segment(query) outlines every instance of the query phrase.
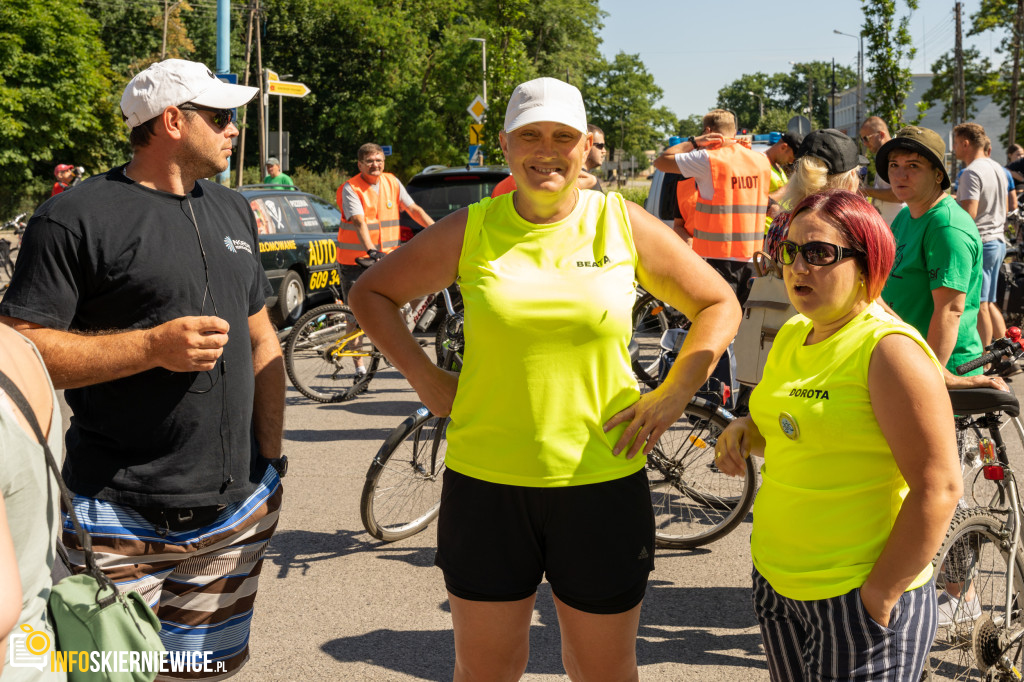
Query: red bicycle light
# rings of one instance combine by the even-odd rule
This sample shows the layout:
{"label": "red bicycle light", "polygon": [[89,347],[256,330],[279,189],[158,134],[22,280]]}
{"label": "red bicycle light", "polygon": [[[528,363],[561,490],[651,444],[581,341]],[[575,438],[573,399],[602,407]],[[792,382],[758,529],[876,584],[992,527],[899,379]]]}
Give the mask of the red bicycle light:
{"label": "red bicycle light", "polygon": [[1004,479],[1004,471],[1001,465],[988,465],[981,467],[983,468],[984,478],[987,480],[999,481]]}
{"label": "red bicycle light", "polygon": [[1010,339],[1011,341],[1018,342],[1020,341],[1022,336],[1022,332],[1020,328],[1015,326],[1012,326],[1007,329],[1005,333],[1005,337]]}

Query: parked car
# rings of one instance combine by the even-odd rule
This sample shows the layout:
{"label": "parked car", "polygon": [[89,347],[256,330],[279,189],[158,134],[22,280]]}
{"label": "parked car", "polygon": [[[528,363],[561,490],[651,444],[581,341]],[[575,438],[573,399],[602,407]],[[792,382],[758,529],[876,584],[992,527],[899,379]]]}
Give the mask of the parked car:
{"label": "parked car", "polygon": [[[425,210],[430,217],[436,221],[459,209],[467,206],[489,196],[498,183],[510,174],[509,168],[502,166],[489,166],[471,167],[467,166],[451,167],[440,165],[433,165],[426,168],[407,182],[406,187],[413,201]],[[410,239],[423,228],[404,211],[400,214],[400,220],[403,242]]]}
{"label": "parked car", "polygon": [[308,308],[332,300],[331,285],[340,285],[340,276],[336,263],[337,243],[336,238],[342,215],[336,206],[293,186],[277,185],[245,185],[238,190],[249,202],[257,221],[261,261],[274,292],[267,300],[267,307],[272,321],[280,328],[290,325]]}

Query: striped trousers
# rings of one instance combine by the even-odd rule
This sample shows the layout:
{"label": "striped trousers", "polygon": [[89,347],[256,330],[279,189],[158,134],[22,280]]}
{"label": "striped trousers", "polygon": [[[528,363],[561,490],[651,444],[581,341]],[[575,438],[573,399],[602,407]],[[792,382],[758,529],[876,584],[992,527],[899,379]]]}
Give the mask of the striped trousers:
{"label": "striped trousers", "polygon": [[915,682],[919,680],[937,629],[937,602],[934,582],[904,593],[894,607],[888,628],[881,626],[870,617],[862,604],[859,587],[834,598],[804,601],[790,599],[777,593],[759,572],[754,568],[752,598],[767,657],[771,679],[778,682],[811,681]]}
{"label": "striped trousers", "polygon": [[[259,486],[247,499],[229,504],[208,525],[190,531],[169,531],[155,526],[130,507],[77,494],[73,499],[74,510],[91,538],[98,565],[123,593],[130,590],[140,593],[161,621],[160,637],[168,652],[206,652],[213,664],[211,672],[186,672],[160,675],[158,679],[201,679],[209,681],[224,679],[238,672],[248,659],[250,628],[259,577],[266,547],[277,526],[283,492],[276,470],[268,466]],[[62,541],[77,572],[84,569],[84,555],[68,516],[64,514]]]}

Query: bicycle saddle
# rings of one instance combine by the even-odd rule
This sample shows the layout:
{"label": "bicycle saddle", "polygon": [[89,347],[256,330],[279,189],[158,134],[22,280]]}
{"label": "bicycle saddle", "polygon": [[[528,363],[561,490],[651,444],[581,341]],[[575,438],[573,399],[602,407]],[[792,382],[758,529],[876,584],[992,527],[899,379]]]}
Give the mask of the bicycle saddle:
{"label": "bicycle saddle", "polygon": [[1019,417],[1020,409],[1019,402],[1013,393],[992,388],[972,388],[970,389],[952,389],[948,391],[951,401],[954,414],[960,415],[981,414],[998,411],[1003,412],[1012,417]]}

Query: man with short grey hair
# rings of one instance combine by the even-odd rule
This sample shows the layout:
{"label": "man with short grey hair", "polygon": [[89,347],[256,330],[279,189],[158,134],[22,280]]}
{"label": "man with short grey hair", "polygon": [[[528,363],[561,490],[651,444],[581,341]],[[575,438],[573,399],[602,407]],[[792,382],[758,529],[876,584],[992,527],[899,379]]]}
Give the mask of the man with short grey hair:
{"label": "man with short grey hair", "polygon": [[[894,194],[889,183],[882,179],[881,175],[876,168],[876,174],[873,187],[861,187],[861,193],[872,199],[874,205],[890,228],[894,219],[905,205]],[[860,140],[872,154],[877,154],[882,145],[891,139],[888,127],[884,120],[877,116],[870,116],[862,125],[860,129]]]}

